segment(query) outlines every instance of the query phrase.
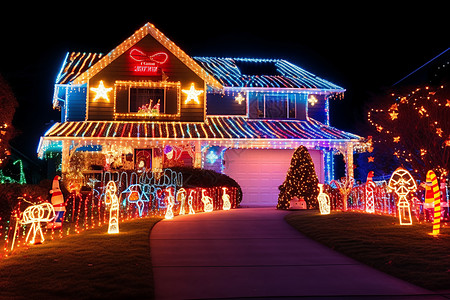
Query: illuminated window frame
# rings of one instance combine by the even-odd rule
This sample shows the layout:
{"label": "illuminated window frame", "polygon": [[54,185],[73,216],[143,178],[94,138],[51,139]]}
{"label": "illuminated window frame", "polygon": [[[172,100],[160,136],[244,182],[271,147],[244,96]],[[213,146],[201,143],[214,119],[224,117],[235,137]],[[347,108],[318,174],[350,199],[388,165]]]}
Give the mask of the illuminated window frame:
{"label": "illuminated window frame", "polygon": [[[180,117],[181,111],[181,82],[155,81],[115,81],[114,88],[114,116],[115,120],[120,119],[120,120],[127,119],[151,120],[163,118],[166,119],[176,119]],[[128,90],[128,101],[130,101],[129,97],[130,95],[130,89],[135,88],[139,88],[146,89],[144,88],[165,89],[176,89],[177,97],[177,114],[170,114],[160,113],[156,116],[152,116],[133,112],[123,113],[119,113],[116,111],[117,97],[117,93],[118,89],[122,89],[124,88]]]}

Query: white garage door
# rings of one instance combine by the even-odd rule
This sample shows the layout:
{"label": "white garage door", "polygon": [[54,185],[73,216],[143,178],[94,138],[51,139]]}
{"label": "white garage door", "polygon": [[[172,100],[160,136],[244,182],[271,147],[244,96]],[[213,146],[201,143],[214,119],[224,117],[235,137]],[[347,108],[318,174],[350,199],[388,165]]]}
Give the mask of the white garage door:
{"label": "white garage door", "polygon": [[[270,206],[275,207],[277,203],[279,191],[277,187],[283,183],[290,165],[290,161],[295,150],[273,150],[235,149],[228,149],[224,155],[225,166],[224,173],[231,177],[238,182],[242,189],[243,193],[243,199],[241,205],[245,207],[249,206],[253,207],[260,206]],[[318,173],[319,181],[323,183],[323,159],[320,151],[310,150],[310,153],[315,165],[316,173]]]}

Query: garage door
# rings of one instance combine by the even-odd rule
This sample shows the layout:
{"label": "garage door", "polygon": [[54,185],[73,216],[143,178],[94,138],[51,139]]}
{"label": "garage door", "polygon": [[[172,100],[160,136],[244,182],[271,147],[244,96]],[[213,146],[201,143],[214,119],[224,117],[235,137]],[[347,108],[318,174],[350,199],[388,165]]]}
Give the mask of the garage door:
{"label": "garage door", "polygon": [[[295,150],[273,150],[235,149],[228,149],[224,155],[224,173],[231,177],[239,183],[243,192],[243,199],[241,205],[245,207],[270,206],[276,207],[277,203],[279,191],[277,187],[283,183],[290,165],[290,161]],[[323,182],[323,162],[321,151],[309,150],[315,165],[316,173],[319,173],[319,181]]]}

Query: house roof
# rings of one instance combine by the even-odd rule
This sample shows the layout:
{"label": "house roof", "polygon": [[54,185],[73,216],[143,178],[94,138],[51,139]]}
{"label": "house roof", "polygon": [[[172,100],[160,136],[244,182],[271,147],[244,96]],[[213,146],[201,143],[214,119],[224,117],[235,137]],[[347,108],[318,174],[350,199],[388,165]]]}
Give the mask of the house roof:
{"label": "house roof", "polygon": [[220,139],[224,140],[231,139],[271,139],[316,140],[341,141],[346,140],[360,140],[362,137],[323,124],[312,119],[307,121],[291,120],[251,120],[241,117],[207,117],[206,122],[191,123],[183,122],[129,122],[107,121],[90,121],[57,123],[46,133],[44,138],[145,138],[168,139]]}
{"label": "house roof", "polygon": [[88,79],[94,76],[113,61],[132,47],[146,36],[150,35],[154,38],[188,67],[201,78],[210,86],[217,89],[221,89],[222,85],[212,76],[205,71],[201,66],[161,32],[150,23],[147,23],[131,36],[106,55],[91,53],[87,53],[79,54],[71,53],[67,55],[55,84],[68,84],[66,83],[81,84],[86,83]]}
{"label": "house roof", "polygon": [[211,74],[225,87],[270,88],[284,88],[311,89],[330,90],[333,92],[344,92],[345,89],[319,77],[285,60],[279,59],[263,59],[241,58],[196,57],[194,58],[205,70]]}

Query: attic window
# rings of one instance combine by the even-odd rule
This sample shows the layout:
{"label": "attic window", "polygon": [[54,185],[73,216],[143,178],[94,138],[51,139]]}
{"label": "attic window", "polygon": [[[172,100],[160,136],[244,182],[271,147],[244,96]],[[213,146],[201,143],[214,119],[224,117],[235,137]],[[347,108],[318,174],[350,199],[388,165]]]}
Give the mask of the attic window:
{"label": "attic window", "polygon": [[276,62],[277,61],[269,61],[247,60],[235,60],[234,62],[239,69],[242,75],[259,75],[257,76],[264,75],[273,76],[280,75],[277,69]]}

